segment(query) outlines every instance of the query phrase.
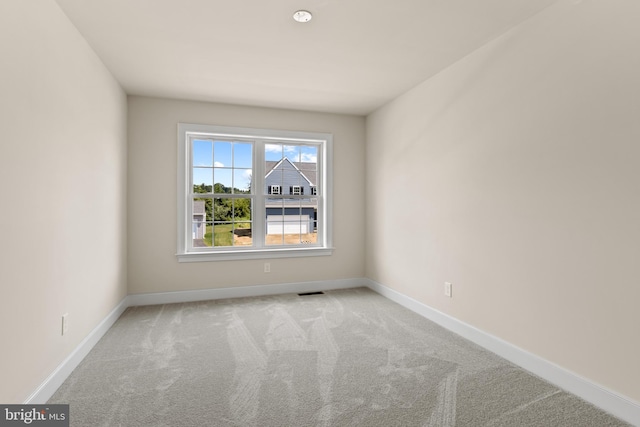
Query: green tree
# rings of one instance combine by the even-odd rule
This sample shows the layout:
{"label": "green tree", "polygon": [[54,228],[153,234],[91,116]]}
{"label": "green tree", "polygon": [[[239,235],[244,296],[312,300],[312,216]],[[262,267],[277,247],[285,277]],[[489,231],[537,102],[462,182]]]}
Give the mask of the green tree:
{"label": "green tree", "polygon": [[232,221],[232,205],[230,199],[215,199],[214,203],[213,212],[213,217],[215,221]]}
{"label": "green tree", "polygon": [[[213,198],[204,198],[194,200],[205,200],[206,221],[220,221],[231,222],[241,220],[249,220],[251,217],[251,201],[247,199]],[[202,184],[194,185],[194,193],[199,194],[232,194],[232,187],[227,187],[220,183],[215,183],[214,186]],[[245,194],[249,192],[233,188],[233,193],[238,194]]]}
{"label": "green tree", "polygon": [[[212,215],[213,211],[213,200],[210,198],[202,198],[194,200],[201,200],[205,201],[205,212],[206,216],[205,221],[211,221],[213,217]],[[194,193],[199,194],[211,194],[212,190],[212,185],[206,185],[203,183],[199,185],[194,185]]]}
{"label": "green tree", "polygon": [[231,192],[231,188],[229,187],[227,187],[220,183],[216,183],[214,186],[215,192],[217,194],[230,194]]}
{"label": "green tree", "polygon": [[251,204],[249,199],[235,199],[234,208],[234,215],[236,220],[241,219],[245,219],[247,220],[251,218]]}

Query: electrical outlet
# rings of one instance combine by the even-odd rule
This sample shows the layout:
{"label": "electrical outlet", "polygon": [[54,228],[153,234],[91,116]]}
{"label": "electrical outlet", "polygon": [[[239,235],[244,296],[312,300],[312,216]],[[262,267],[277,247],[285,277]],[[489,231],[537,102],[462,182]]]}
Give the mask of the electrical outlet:
{"label": "electrical outlet", "polygon": [[452,283],[448,282],[445,282],[444,287],[444,295],[450,298],[452,297]]}
{"label": "electrical outlet", "polygon": [[63,336],[67,334],[68,333],[69,321],[69,315],[70,314],[66,313],[62,315],[61,334]]}
{"label": "electrical outlet", "polygon": [[264,273],[270,273],[271,271],[270,263],[264,263]]}

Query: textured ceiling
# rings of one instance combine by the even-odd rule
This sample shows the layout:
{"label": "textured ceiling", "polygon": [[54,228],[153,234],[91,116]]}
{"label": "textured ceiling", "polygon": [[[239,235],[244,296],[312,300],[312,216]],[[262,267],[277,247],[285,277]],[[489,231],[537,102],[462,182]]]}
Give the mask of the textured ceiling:
{"label": "textured ceiling", "polygon": [[[58,4],[110,70],[128,94],[262,106],[365,115],[534,15],[557,0],[233,0],[57,0]],[[313,12],[313,20],[306,24],[296,23],[291,17],[298,8]]]}

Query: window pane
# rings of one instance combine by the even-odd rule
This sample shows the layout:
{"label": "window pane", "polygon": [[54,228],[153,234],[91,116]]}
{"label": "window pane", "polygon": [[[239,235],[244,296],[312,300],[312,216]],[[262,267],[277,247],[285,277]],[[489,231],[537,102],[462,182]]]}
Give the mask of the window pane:
{"label": "window pane", "polygon": [[248,198],[238,198],[233,200],[233,218],[235,223],[244,222],[250,222],[252,219],[252,200]]}
{"label": "window pane", "polygon": [[232,167],[232,142],[215,141],[214,146],[214,167]]}
{"label": "window pane", "polygon": [[213,214],[214,218],[213,231],[213,242],[214,246],[250,246],[253,244],[252,235],[252,210],[251,199],[247,198],[215,198],[213,205]]}
{"label": "window pane", "polygon": [[233,167],[236,168],[249,168],[249,169],[253,167],[252,154],[252,144],[246,143],[234,143],[234,152]]}
{"label": "window pane", "polygon": [[233,246],[232,223],[226,223],[222,222],[220,223],[216,222],[213,226],[213,238],[214,246],[218,247],[225,246]]}
{"label": "window pane", "polygon": [[278,162],[282,157],[282,144],[265,144],[265,160],[268,162]]}
{"label": "window pane", "polygon": [[213,145],[211,141],[201,140],[193,140],[193,161],[192,166],[204,166],[213,167]]}
{"label": "window pane", "polygon": [[233,200],[234,222],[234,246],[250,246],[253,244],[252,235],[252,200],[248,198],[238,198]]}
{"label": "window pane", "polygon": [[301,157],[300,162],[309,163],[317,163],[317,157],[318,151],[317,146],[304,146],[302,147],[301,148]]}
{"label": "window pane", "polygon": [[300,171],[287,159],[279,166],[282,170],[282,176],[283,184],[286,190],[285,190],[287,194],[293,194],[291,187],[294,186],[300,186],[304,178]]}
{"label": "window pane", "polygon": [[234,193],[246,194],[250,193],[251,189],[252,169],[234,169],[233,174],[234,183],[233,187],[234,189]]}
{"label": "window pane", "polygon": [[[280,170],[279,165],[276,165],[274,161],[272,165],[266,164],[266,168],[272,167],[266,170],[267,173],[265,177],[265,194],[282,194],[281,192],[277,192],[269,191],[270,187],[277,186],[279,189],[283,184],[283,177],[282,170]],[[276,169],[272,169],[277,166],[279,167]]]}
{"label": "window pane", "polygon": [[273,198],[269,198],[265,200],[266,222],[266,232],[265,243],[268,245],[282,245],[284,242],[283,226],[282,226],[284,211],[284,199]]}
{"label": "window pane", "polygon": [[214,171],[215,189],[215,193],[220,194],[220,193],[227,194],[231,194],[232,190],[232,169],[220,168],[215,168]]}
{"label": "window pane", "polygon": [[304,199],[302,202],[302,211],[309,215],[309,223],[310,227],[307,234],[302,237],[302,244],[314,244],[318,243],[318,198],[314,199]]}
{"label": "window pane", "polygon": [[292,162],[299,162],[300,160],[300,147],[296,145],[284,145],[283,148],[283,157],[289,158],[288,159]]}
{"label": "window pane", "polygon": [[[194,247],[206,247],[212,245],[211,236],[211,215],[212,199],[208,198],[197,198],[192,201],[192,242]],[[207,231],[210,234],[207,236]]]}
{"label": "window pane", "polygon": [[234,246],[252,246],[253,242],[252,237],[252,226],[250,222],[238,222],[234,224]]}
{"label": "window pane", "polygon": [[[194,186],[198,185],[202,185],[211,187],[213,184],[213,168],[208,168],[194,167],[193,170],[193,184]],[[210,187],[208,191],[199,191],[202,192],[209,192],[211,191]]]}

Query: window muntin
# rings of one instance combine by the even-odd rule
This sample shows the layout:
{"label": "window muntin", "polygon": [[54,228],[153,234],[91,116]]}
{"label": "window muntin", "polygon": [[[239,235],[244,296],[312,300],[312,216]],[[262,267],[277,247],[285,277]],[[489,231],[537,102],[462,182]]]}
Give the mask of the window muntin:
{"label": "window muntin", "polygon": [[182,172],[179,163],[179,178],[182,194],[179,198],[179,233],[178,256],[180,261],[204,260],[204,257],[188,257],[192,255],[221,254],[226,255],[207,259],[231,259],[226,256],[248,254],[252,257],[285,256],[278,251],[286,250],[286,256],[304,255],[325,255],[330,253],[330,230],[328,218],[330,198],[321,191],[330,188],[328,161],[331,150],[331,135],[236,128],[180,124],[179,130],[180,151],[184,168]]}

